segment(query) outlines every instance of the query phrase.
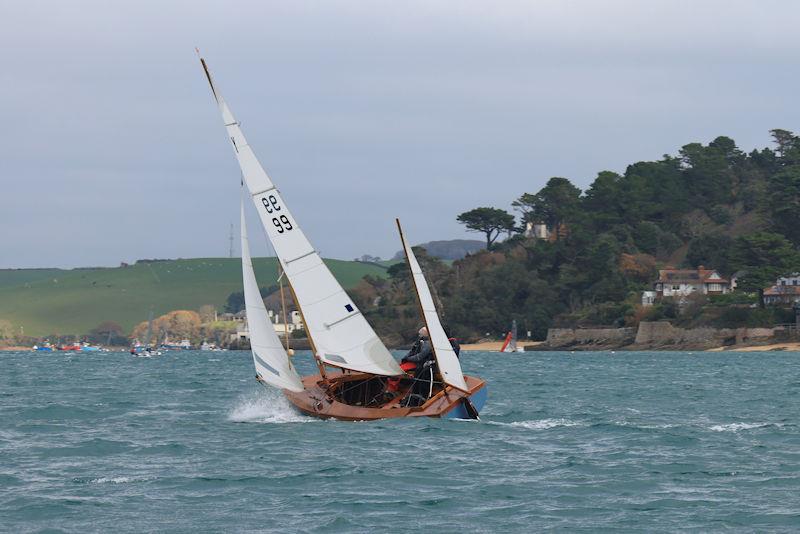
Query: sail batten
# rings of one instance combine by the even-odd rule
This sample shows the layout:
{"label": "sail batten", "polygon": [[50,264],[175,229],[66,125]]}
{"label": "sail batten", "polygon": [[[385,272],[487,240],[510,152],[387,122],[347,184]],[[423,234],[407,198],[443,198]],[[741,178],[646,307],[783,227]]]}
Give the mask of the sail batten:
{"label": "sail batten", "polygon": [[[239,124],[215,84],[204,60],[203,65],[217,102],[246,185],[265,231],[293,289],[304,318],[305,326],[314,342],[318,358],[327,364],[374,374],[392,376],[402,374],[402,370],[366,320],[357,310],[356,306],[337,281],[309,241],[286,205],[281,194],[259,162],[243,133]],[[351,320],[334,322],[345,312],[353,316]]]}
{"label": "sail batten", "polygon": [[413,281],[428,332],[434,355],[441,375],[444,382],[453,387],[465,392],[469,389],[467,385],[457,356],[441,324],[430,289],[423,272],[413,251],[404,236],[398,219],[397,224],[404,250],[412,276]]}
{"label": "sail batten", "polygon": [[263,381],[277,387],[297,392],[304,390],[301,378],[294,368],[270,321],[260,293],[253,269],[249,248],[249,243],[244,215],[244,206],[242,202],[241,211],[241,247],[243,282],[246,312],[252,352],[254,363],[258,377]]}

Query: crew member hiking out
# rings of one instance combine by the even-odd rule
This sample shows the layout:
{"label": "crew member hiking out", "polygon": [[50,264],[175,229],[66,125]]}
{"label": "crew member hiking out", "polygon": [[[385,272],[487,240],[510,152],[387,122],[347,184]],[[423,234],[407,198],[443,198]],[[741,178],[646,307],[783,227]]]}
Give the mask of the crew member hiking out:
{"label": "crew member hiking out", "polygon": [[[418,339],[401,361],[400,367],[407,373],[413,377],[413,383],[409,392],[402,402],[403,406],[420,406],[431,396],[438,370],[432,345],[427,328],[423,326],[418,332]],[[389,396],[397,395],[401,379],[396,377],[388,380],[386,392]],[[460,353],[460,348],[454,337],[449,340],[456,354]]]}
{"label": "crew member hiking out", "polygon": [[414,367],[409,366],[410,369],[419,368],[423,366],[426,362],[433,360],[434,356],[431,343],[430,342],[427,328],[423,326],[418,332],[418,338],[407,354],[401,359],[401,364],[412,363],[416,365]]}

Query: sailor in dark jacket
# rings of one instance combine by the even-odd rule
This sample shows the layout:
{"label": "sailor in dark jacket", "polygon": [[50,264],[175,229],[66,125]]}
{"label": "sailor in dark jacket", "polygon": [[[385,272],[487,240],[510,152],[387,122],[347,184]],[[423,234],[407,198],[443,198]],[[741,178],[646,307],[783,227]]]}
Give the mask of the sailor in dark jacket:
{"label": "sailor in dark jacket", "polygon": [[[419,337],[407,354],[401,359],[401,364],[409,362],[417,364],[418,368],[422,367],[427,361],[433,361],[434,356],[427,328],[423,326],[418,333]],[[460,357],[460,346],[456,339],[452,337],[448,339],[457,357]]]}
{"label": "sailor in dark jacket", "polygon": [[413,363],[417,365],[417,368],[421,368],[425,363],[433,359],[433,352],[427,328],[423,326],[418,333],[419,337],[406,355],[402,358],[401,363]]}

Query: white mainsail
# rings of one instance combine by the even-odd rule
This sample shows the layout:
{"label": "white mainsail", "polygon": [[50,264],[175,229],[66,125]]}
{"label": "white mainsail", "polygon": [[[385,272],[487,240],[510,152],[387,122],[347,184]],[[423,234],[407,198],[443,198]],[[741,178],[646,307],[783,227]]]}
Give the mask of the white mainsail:
{"label": "white mainsail", "polygon": [[414,253],[404,237],[399,219],[396,220],[402,243],[407,259],[424,318],[435,357],[444,382],[460,390],[467,392],[468,390],[458,358],[441,324],[430,289]]}
{"label": "white mainsail", "polygon": [[319,360],[334,366],[375,374],[392,376],[404,373],[361,313],[323,262],[290,213],[280,194],[254,154],[231,111],[216,88],[205,61],[200,59],[220,110],[244,178],[263,225],[291,285],[304,318],[306,328],[312,338]]}
{"label": "white mainsail", "polygon": [[262,381],[283,389],[299,392],[304,390],[301,378],[295,370],[270,321],[258,287],[253,268],[249,250],[249,246],[244,214],[244,206],[242,202],[241,211],[241,249],[243,282],[246,310],[252,353],[257,375]]}

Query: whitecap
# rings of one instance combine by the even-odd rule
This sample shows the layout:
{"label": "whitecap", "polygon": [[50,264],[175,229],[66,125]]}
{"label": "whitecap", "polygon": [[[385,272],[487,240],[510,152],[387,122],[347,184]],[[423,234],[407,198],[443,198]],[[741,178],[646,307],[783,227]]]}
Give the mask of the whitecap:
{"label": "whitecap", "polygon": [[614,420],[611,422],[615,425],[621,426],[641,429],[646,430],[658,430],[674,428],[680,425],[675,424],[665,423],[642,423],[634,422],[623,420]]}
{"label": "whitecap", "polygon": [[132,477],[118,476],[116,477],[101,477],[89,480],[89,483],[100,484],[121,484],[133,482],[138,482],[151,480],[155,477]]}
{"label": "whitecap", "polygon": [[275,390],[262,389],[242,395],[228,415],[228,420],[235,422],[280,423],[313,422],[321,420],[303,415],[297,412],[282,394]]}
{"label": "whitecap", "polygon": [[557,419],[548,419],[528,421],[514,422],[510,423],[510,426],[520,427],[528,429],[542,430],[559,427],[568,427],[579,426],[580,423],[564,418]]}
{"label": "whitecap", "polygon": [[743,430],[748,430],[773,426],[783,426],[765,422],[759,423],[750,423],[738,422],[740,423],[735,423],[716,425],[711,426],[710,430],[718,432],[737,432]]}
{"label": "whitecap", "polygon": [[581,423],[563,418],[557,419],[548,419],[510,422],[488,421],[486,423],[501,426],[508,426],[533,430],[544,430],[559,427],[568,427],[581,426]]}

